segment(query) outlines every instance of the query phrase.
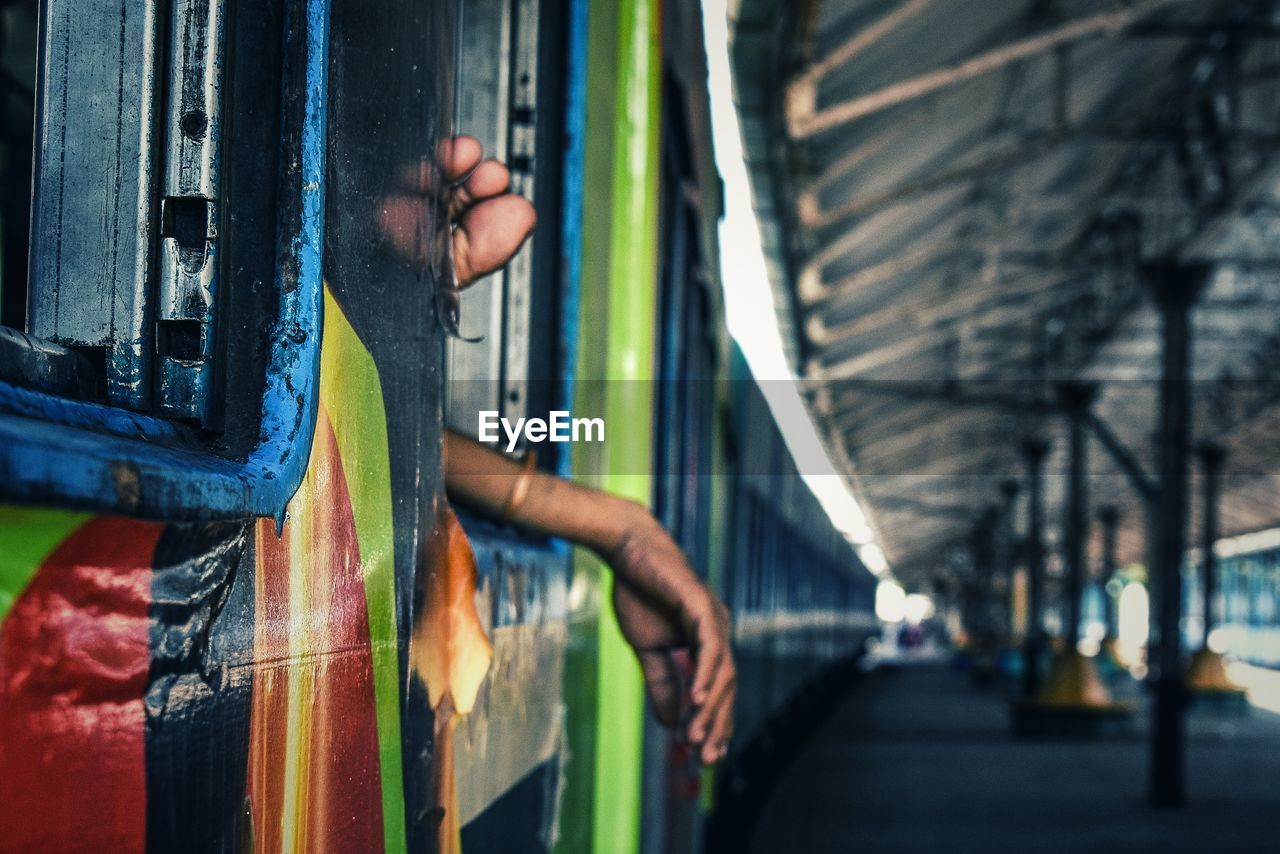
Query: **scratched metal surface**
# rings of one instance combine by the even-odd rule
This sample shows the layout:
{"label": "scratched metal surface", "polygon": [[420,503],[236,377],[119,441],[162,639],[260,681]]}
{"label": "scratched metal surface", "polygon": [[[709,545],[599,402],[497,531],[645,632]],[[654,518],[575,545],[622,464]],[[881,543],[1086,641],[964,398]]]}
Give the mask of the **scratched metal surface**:
{"label": "scratched metal surface", "polygon": [[[237,375],[235,385],[255,389],[251,400],[231,394],[244,424],[226,442],[212,441],[184,427],[130,411],[145,404],[111,392],[114,367],[108,369],[108,399],[124,408],[51,397],[36,401],[28,390],[0,382],[0,431],[8,440],[0,445],[0,498],[167,519],[202,519],[279,514],[302,478],[315,417],[315,385],[318,371],[324,213],[328,3],[324,0],[290,0],[259,19],[277,25],[274,42],[284,48],[275,58],[287,83],[284,103],[261,109],[256,124],[280,140],[279,173],[268,180],[278,183],[269,220],[258,220],[258,229],[274,236],[275,246],[266,246],[266,263],[255,269],[247,261],[262,258],[261,248],[235,256],[251,271],[248,278],[273,283],[244,307],[266,306],[267,328],[249,326],[250,335],[236,345],[257,368],[256,382]],[[34,306],[31,331],[78,345],[101,346],[100,337],[59,335],[39,296],[74,292],[72,267],[60,271],[57,236],[74,237],[85,223],[99,220],[83,210],[66,222],[41,220],[45,195],[57,196],[64,181],[77,188],[92,185],[84,176],[57,171],[48,156],[37,163],[32,257]],[[48,70],[42,91],[53,94],[75,83],[59,77]],[[36,408],[51,429],[34,429],[22,420]],[[110,221],[131,234],[153,219],[151,211],[133,227]],[[81,61],[70,66],[89,74],[95,66]],[[112,317],[112,306],[99,306],[97,317]],[[97,259],[94,276],[112,266]],[[92,152],[73,149],[79,159],[91,159]],[[112,53],[119,68],[134,68]],[[133,304],[131,317],[146,316]],[[241,244],[264,244],[260,236]],[[93,301],[77,302],[88,312]]]}
{"label": "scratched metal surface", "polygon": [[463,520],[475,548],[479,571],[478,595],[481,616],[495,650],[490,671],[474,707],[455,733],[456,768],[463,847],[465,852],[549,851],[560,812],[561,767],[571,760],[566,751],[565,656],[568,639],[569,551],[563,544],[533,542],[479,520]]}
{"label": "scratched metal surface", "polygon": [[104,348],[110,400],[137,409],[147,406],[150,373],[144,368],[152,337],[145,313],[154,240],[153,198],[155,177],[158,26],[161,4],[153,1],[123,6],[111,0],[96,0],[78,4],[43,4],[41,76],[37,90],[36,181],[32,210],[31,299],[28,307],[30,332],[63,344]]}

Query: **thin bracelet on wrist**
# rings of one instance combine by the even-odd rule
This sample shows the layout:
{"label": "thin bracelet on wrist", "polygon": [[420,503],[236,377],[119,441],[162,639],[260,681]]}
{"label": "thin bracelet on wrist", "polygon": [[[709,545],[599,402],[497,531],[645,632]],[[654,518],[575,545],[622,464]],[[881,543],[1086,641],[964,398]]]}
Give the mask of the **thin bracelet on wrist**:
{"label": "thin bracelet on wrist", "polygon": [[527,497],[533,478],[536,472],[537,452],[530,450],[524,457],[521,471],[517,477],[502,513],[502,519],[508,523],[512,521],[516,513]]}

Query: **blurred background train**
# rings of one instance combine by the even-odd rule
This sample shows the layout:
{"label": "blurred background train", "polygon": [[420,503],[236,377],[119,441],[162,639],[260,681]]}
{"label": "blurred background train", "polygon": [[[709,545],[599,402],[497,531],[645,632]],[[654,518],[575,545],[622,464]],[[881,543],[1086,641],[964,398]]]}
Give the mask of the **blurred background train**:
{"label": "blurred background train", "polygon": [[[664,852],[722,848],[789,722],[844,676],[875,634],[875,578],[800,477],[763,394],[725,331],[717,235],[723,195],[712,152],[701,13],[697,4],[568,0],[355,3],[350,0],[178,0],[120,5],[99,0],[3,2],[3,322],[0,339],[0,850],[399,850]],[[733,610],[739,672],[737,730],[729,759],[710,772],[646,712],[637,668],[609,613],[607,576],[593,555],[464,516],[480,564],[477,603],[495,655],[473,710],[453,730],[436,727],[427,689],[410,666],[411,626],[422,599],[422,555],[444,494],[439,455],[444,424],[473,433],[479,408],[515,417],[561,408],[606,418],[609,441],[542,457],[540,466],[649,504]],[[535,201],[541,225],[510,267],[461,295],[450,289],[440,237],[448,226],[420,177],[440,138],[469,133],[512,167],[515,189]],[[457,814],[442,816],[443,789],[452,784]]]}

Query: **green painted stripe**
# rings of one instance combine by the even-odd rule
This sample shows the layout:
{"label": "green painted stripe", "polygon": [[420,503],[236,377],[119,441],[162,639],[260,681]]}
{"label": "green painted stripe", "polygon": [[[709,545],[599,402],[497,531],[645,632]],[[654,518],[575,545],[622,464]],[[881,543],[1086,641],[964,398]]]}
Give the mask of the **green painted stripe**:
{"label": "green painted stripe", "polygon": [[[616,34],[616,108],[613,141],[609,271],[610,293],[605,418],[612,431],[605,448],[604,488],[647,504],[651,499],[652,382],[654,373],[657,236],[658,136],[660,125],[660,8],[656,0],[619,4]],[[613,854],[633,854],[639,847],[642,790],[644,697],[638,665],[610,610],[602,615],[600,637],[599,737],[596,757],[593,850]],[[611,579],[604,582],[603,596],[608,597]]]}
{"label": "green painted stripe", "polygon": [[57,510],[0,505],[0,627],[11,607],[43,562],[72,532],[91,518],[89,514]]}
{"label": "green painted stripe", "polygon": [[321,402],[330,416],[351,500],[359,547],[369,624],[378,734],[385,850],[390,853],[407,850],[405,821],[400,714],[398,631],[395,615],[395,563],[389,451],[384,406],[377,366],[326,287],[324,311],[324,342],[321,360]]}

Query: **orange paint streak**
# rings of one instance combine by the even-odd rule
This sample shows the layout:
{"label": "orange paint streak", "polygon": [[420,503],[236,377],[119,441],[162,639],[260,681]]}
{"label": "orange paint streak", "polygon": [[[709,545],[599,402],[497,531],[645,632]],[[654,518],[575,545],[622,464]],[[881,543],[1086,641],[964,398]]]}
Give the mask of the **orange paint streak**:
{"label": "orange paint streak", "polygon": [[461,851],[458,815],[453,742],[454,731],[461,716],[470,712],[489,668],[493,650],[476,609],[477,566],[474,554],[458,519],[447,503],[441,502],[435,523],[425,546],[422,570],[428,573],[425,608],[415,628],[411,649],[411,663],[427,685],[430,703],[435,713],[437,754],[435,764],[437,801],[446,810],[439,831],[440,854],[456,854]]}
{"label": "orange paint streak", "polygon": [[[267,519],[258,526],[256,655],[261,667],[255,681],[249,777],[257,851],[382,851],[383,843],[381,785],[368,617],[350,496],[328,413],[321,407],[308,475],[290,506],[299,516],[290,518],[279,538]],[[297,753],[288,755],[291,726]],[[289,779],[295,780],[293,793],[286,789]]]}

